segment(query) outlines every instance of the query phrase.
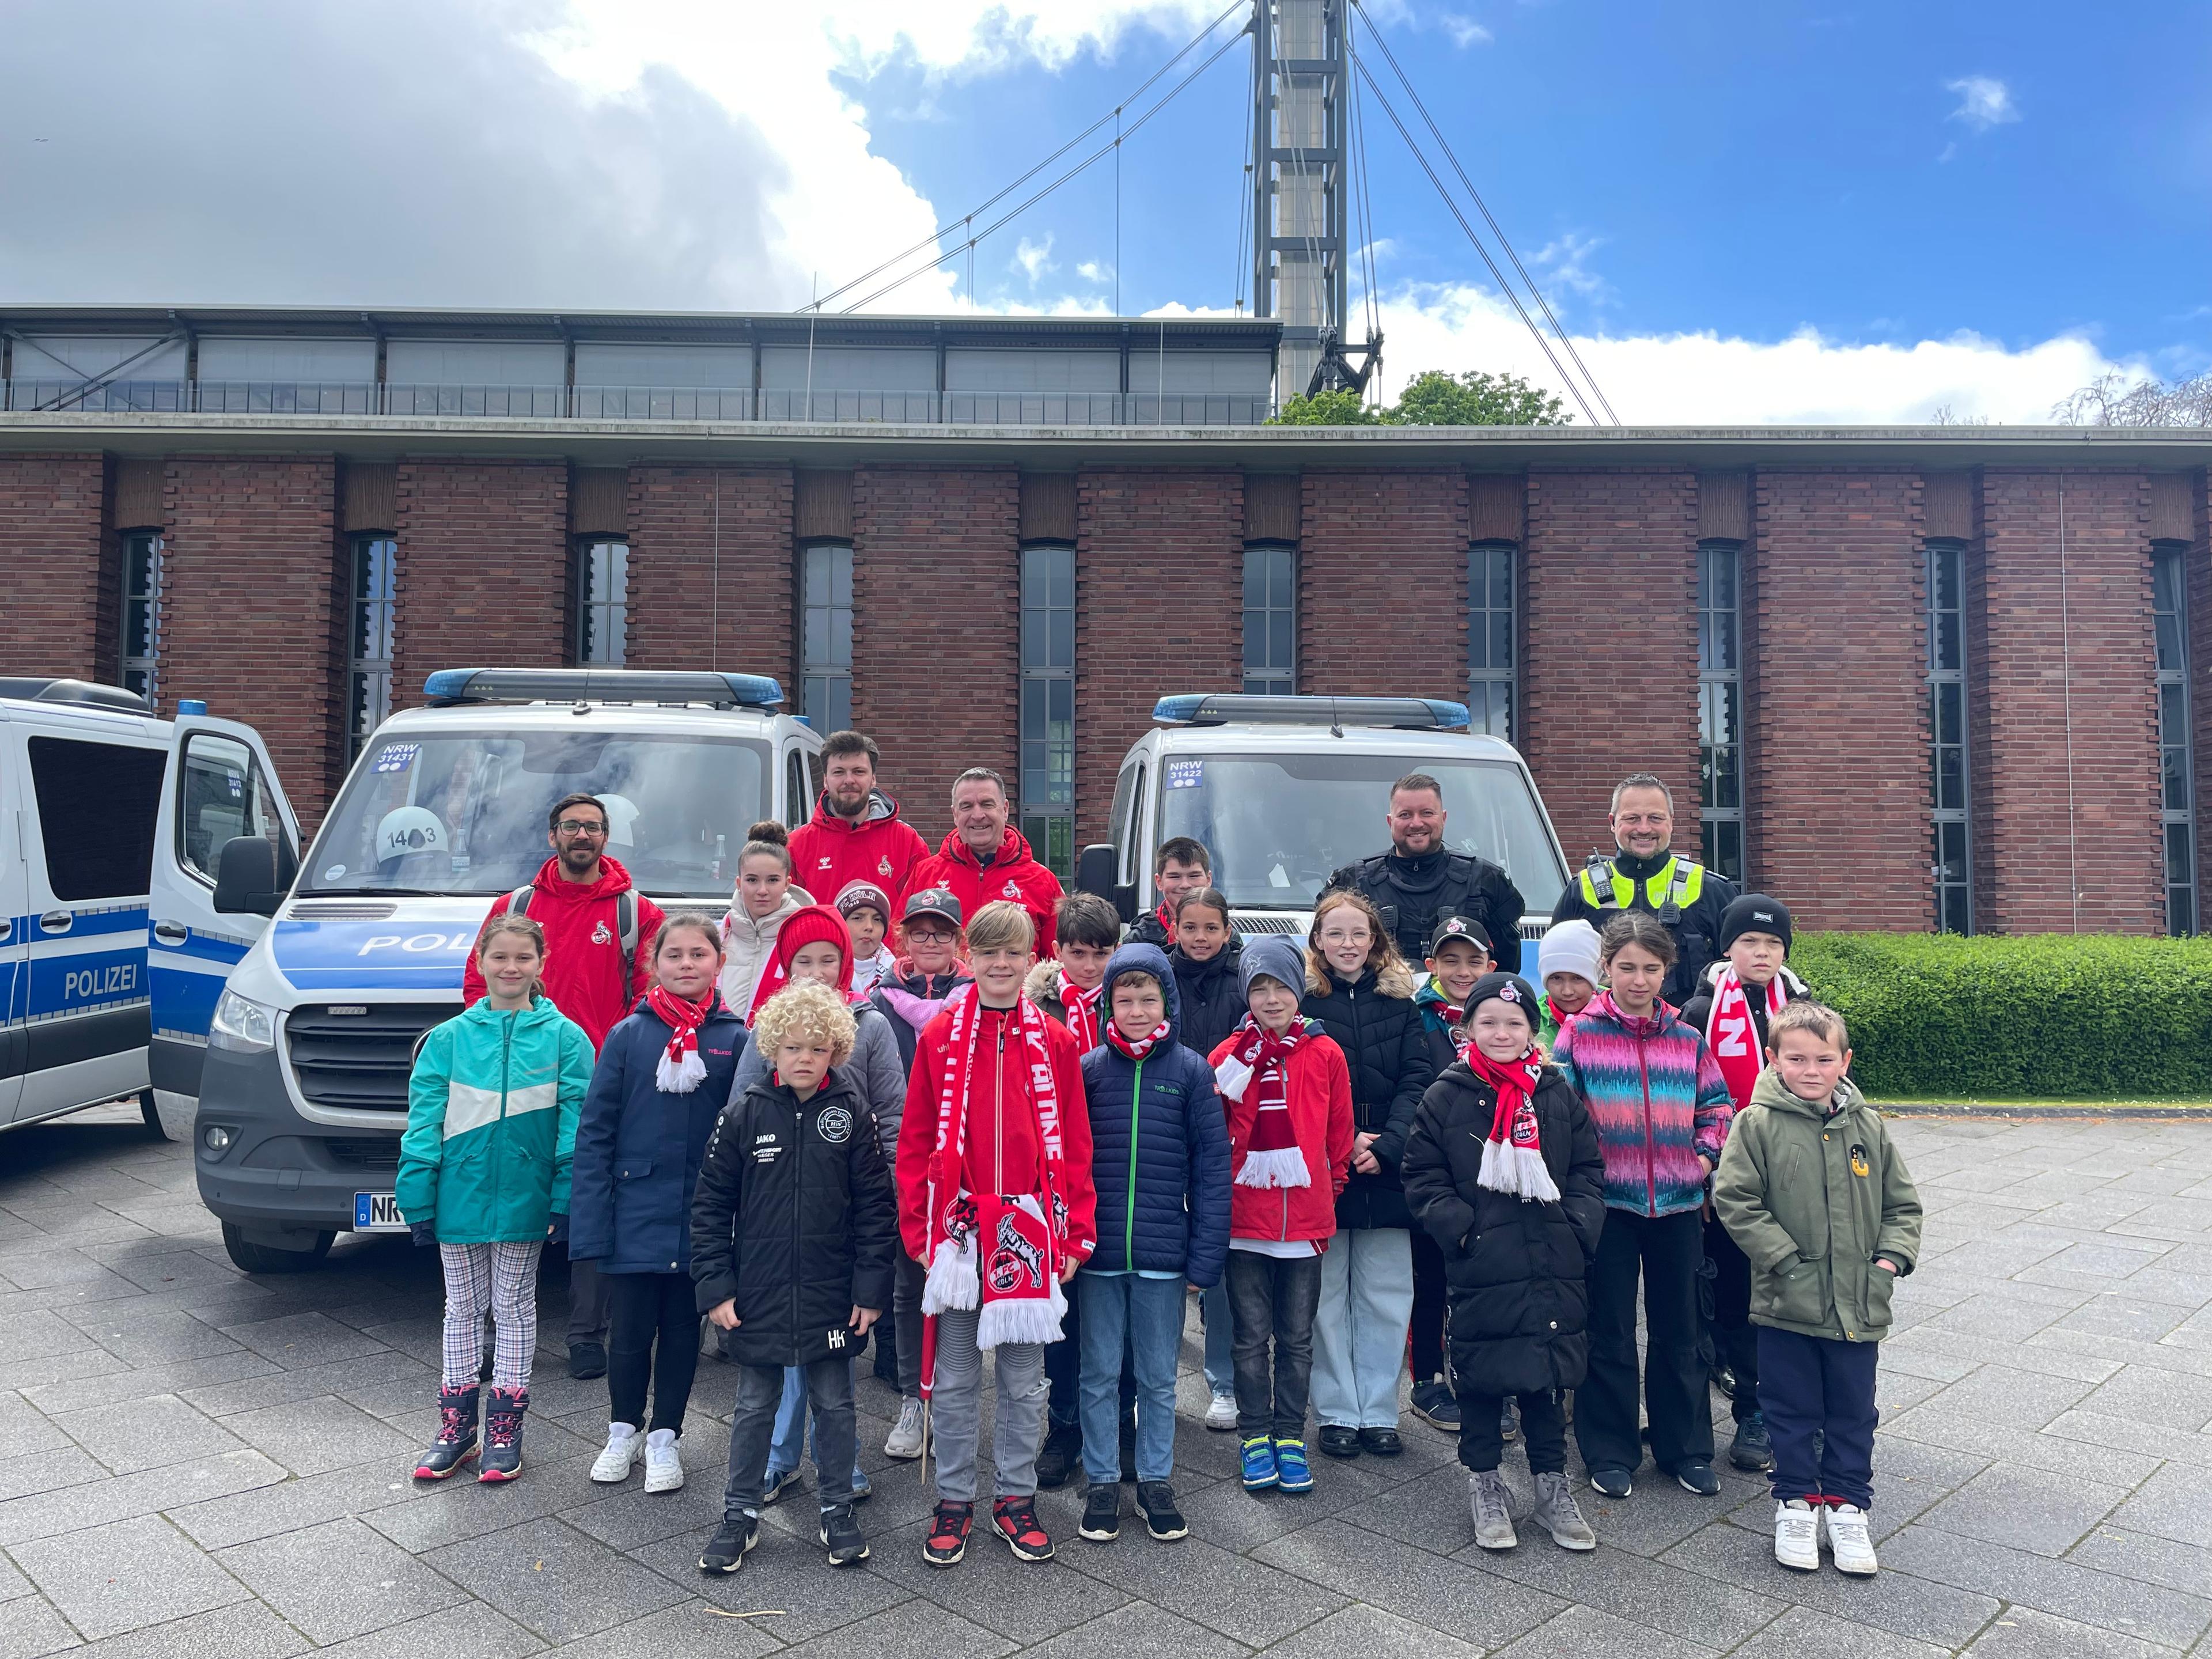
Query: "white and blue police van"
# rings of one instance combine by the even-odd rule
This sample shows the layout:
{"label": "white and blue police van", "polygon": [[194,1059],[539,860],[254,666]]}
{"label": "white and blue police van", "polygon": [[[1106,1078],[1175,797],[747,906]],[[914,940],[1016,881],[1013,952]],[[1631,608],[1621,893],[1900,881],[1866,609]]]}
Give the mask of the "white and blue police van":
{"label": "white and blue police van", "polygon": [[216,867],[230,842],[255,841],[271,870],[289,869],[299,831],[274,782],[263,741],[250,726],[208,716],[204,702],[179,700],[175,719],[161,719],[136,691],[68,678],[0,677],[0,1128],[25,1126],[124,1096],[138,1095],[148,1122],[175,1139],[190,1133],[197,1065],[222,976],[251,945],[263,918],[218,915]]}
{"label": "white and blue police van", "polygon": [[1334,871],[1388,849],[1387,805],[1391,783],[1416,769],[1434,775],[1441,785],[1449,851],[1480,855],[1505,869],[1524,897],[1523,939],[1539,939],[1569,876],[1565,859],[1533,776],[1519,752],[1502,738],[1470,732],[1467,704],[1419,697],[1187,694],[1161,696],[1153,713],[1154,727],[1135,740],[1121,763],[1108,823],[1110,841],[1083,849],[1078,886],[1115,901],[1126,922],[1157,900],[1151,885],[1154,850],[1168,840],[1188,836],[1209,849],[1215,884],[1231,904],[1231,925],[1241,933],[1307,935],[1320,892]]}
{"label": "white and blue police van", "polygon": [[493,900],[528,884],[548,854],[546,813],[562,796],[586,792],[605,801],[611,825],[607,852],[658,904],[726,908],[748,827],[764,817],[801,824],[814,807],[821,737],[781,710],[783,692],[775,678],[725,672],[487,668],[440,671],[426,680],[427,705],[391,715],[368,738],[295,875],[242,840],[224,849],[210,901],[243,905],[263,927],[214,994],[191,1092],[198,1097],[192,1141],[200,1198],[219,1219],[229,1256],[248,1272],[312,1267],[341,1231],[404,1231],[392,1200],[413,1055],[424,1032],[459,1011],[465,962]]}

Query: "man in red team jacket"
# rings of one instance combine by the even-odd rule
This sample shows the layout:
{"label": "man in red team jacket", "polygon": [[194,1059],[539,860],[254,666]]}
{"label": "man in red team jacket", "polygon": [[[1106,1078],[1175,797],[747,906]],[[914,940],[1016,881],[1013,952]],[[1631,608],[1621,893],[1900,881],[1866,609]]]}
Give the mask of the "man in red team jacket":
{"label": "man in red team jacket", "polygon": [[964,916],[975,917],[985,903],[1003,900],[1018,902],[1030,914],[1036,932],[1035,956],[1041,960],[1053,954],[1055,945],[1055,913],[1063,891],[1058,878],[1034,857],[1030,842],[1009,824],[1009,801],[1002,775],[987,768],[969,768],[956,779],[952,793],[953,830],[946,835],[937,851],[917,865],[911,879],[913,891],[943,887],[956,895]]}
{"label": "man in red team jacket", "polygon": [[875,787],[879,750],[873,739],[856,731],[832,733],[820,751],[823,786],[811,820],[788,837],[793,882],[828,902],[856,878],[884,889],[896,915],[908,891],[915,890],[910,878],[916,866],[929,855],[922,836],[899,817],[898,804]]}

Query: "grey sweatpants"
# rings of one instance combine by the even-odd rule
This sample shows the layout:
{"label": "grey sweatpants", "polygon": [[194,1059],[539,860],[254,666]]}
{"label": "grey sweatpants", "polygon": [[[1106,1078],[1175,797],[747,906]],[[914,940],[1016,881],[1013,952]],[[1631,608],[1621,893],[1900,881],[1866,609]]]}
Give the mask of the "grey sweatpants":
{"label": "grey sweatpants", "polygon": [[[939,1314],[931,1419],[938,1461],[936,1482],[939,1499],[972,1504],[976,1497],[982,1356],[975,1343],[980,1312],[972,1310]],[[1041,1344],[1002,1344],[994,1350],[996,1389],[994,1453],[996,1496],[1033,1496],[1036,1489],[1036,1463],[1042,1437],[1048,1391]]]}

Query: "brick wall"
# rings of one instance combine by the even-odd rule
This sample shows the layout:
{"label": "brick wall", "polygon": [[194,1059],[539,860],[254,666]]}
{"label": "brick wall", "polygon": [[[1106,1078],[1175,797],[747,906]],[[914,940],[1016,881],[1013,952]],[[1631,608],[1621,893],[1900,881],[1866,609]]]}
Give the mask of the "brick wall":
{"label": "brick wall", "polygon": [[1241,684],[1243,479],[1240,471],[1097,471],[1082,472],[1078,480],[1076,709],[1078,753],[1076,773],[1076,846],[1105,841],[1118,767],[1128,746],[1151,727],[1151,712],[1162,694],[1235,690]]}
{"label": "brick wall", "polygon": [[1913,472],[1761,471],[1755,481],[1755,544],[1746,550],[1753,611],[1745,616],[1748,703],[1747,818],[1757,830],[1749,870],[1752,880],[1792,907],[1800,927],[1918,931],[1933,926],[1920,484]]}
{"label": "brick wall", "polygon": [[1454,469],[1429,471],[1306,472],[1304,480],[1298,595],[1298,689],[1307,694],[1419,696],[1464,701],[1468,681],[1467,610],[1469,538],[1466,475]]}
{"label": "brick wall", "polygon": [[1611,788],[1625,775],[1648,770],[1666,780],[1675,795],[1677,849],[1694,857],[1698,851],[1695,630],[1697,480],[1688,471],[1626,470],[1595,472],[1531,471],[1524,573],[1522,703],[1519,744],[1535,774],[1571,869],[1595,847],[1610,849],[1609,805]]}
{"label": "brick wall", "polygon": [[627,659],[631,667],[752,672],[775,676],[796,704],[798,688],[793,682],[792,474],[787,467],[676,467],[637,465],[629,471],[629,564]]}
{"label": "brick wall", "polygon": [[250,722],[262,733],[282,787],[307,833],[311,835],[343,773],[340,657],[343,623],[335,530],[337,468],[332,457],[173,458],[163,483],[167,542],[165,556],[161,677],[165,707],[181,696],[203,699],[213,714]]}
{"label": "brick wall", "polygon": [[400,463],[397,482],[398,557],[393,700],[395,708],[419,705],[425,676],[436,669],[478,665],[556,666],[568,660],[564,620],[568,608],[568,469],[565,464],[411,460]]}
{"label": "brick wall", "polygon": [[100,454],[0,457],[0,573],[4,573],[7,599],[0,606],[0,674],[67,676],[106,683],[117,680],[109,554],[103,530],[104,463]]}
{"label": "brick wall", "polygon": [[902,814],[934,849],[950,826],[951,780],[967,765],[999,769],[1018,790],[1018,473],[1011,467],[937,468],[887,466],[860,469],[853,483],[854,567],[854,719],[883,750],[879,781],[902,804]]}
{"label": "brick wall", "polygon": [[2163,932],[2153,643],[2148,557],[2148,488],[2134,472],[2037,472],[1989,468],[1981,479],[1978,530],[1984,661],[1978,677],[1984,740],[1970,759],[1982,826],[1975,848],[1980,932],[2066,931]]}
{"label": "brick wall", "polygon": [[2188,476],[2190,547],[2184,561],[2188,632],[2193,773],[2195,787],[2197,926],[2203,927],[2205,898],[2212,893],[2212,839],[2206,832],[2212,825],[2212,493],[2207,493],[2212,475],[2199,468]]}

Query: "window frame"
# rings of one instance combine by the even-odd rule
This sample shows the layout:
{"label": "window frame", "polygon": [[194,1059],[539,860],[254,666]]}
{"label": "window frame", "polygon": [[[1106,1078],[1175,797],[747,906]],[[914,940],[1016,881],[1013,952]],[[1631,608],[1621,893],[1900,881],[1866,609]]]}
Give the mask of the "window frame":
{"label": "window frame", "polygon": [[[1019,679],[1016,808],[1021,833],[1030,841],[1033,855],[1066,884],[1073,878],[1077,711],[1075,707],[1076,547],[1067,541],[1043,540],[1023,544],[1020,551],[1018,657]],[[1051,589],[1059,585],[1059,568],[1045,573],[1043,595],[1036,593],[1036,573],[1045,559],[1065,560],[1066,603],[1054,603]],[[1054,618],[1065,615],[1065,661],[1054,660],[1062,636]],[[1055,720],[1054,707],[1064,685],[1066,720]]]}
{"label": "window frame", "polygon": [[[120,556],[118,636],[118,684],[144,696],[149,704],[158,707],[161,609],[166,568],[166,538],[161,528],[143,526],[118,532]],[[132,651],[132,606],[143,604],[146,610],[143,653]],[[142,592],[137,584],[143,570],[145,585]]]}
{"label": "window frame", "polygon": [[[1245,694],[1295,696],[1297,686],[1297,551],[1295,543],[1269,540],[1248,543],[1243,550],[1240,604],[1242,655],[1240,688]],[[1273,604],[1274,560],[1279,556],[1286,566],[1287,603]],[[1287,659],[1279,664],[1274,659],[1274,625],[1279,616],[1286,636]],[[1256,615],[1265,640],[1262,661],[1255,665],[1251,652],[1252,627]],[[1251,600],[1255,556],[1267,564],[1261,577],[1261,604],[1255,606]]]}
{"label": "window frame", "polygon": [[[363,532],[349,538],[350,572],[348,602],[345,757],[349,764],[358,757],[374,732],[392,712],[392,657],[395,639],[398,541],[389,532]],[[380,586],[375,566],[380,548],[384,562]]]}
{"label": "window frame", "polygon": [[[1469,544],[1465,592],[1468,643],[1468,690],[1471,732],[1492,734],[1517,747],[1517,720],[1520,703],[1519,599],[1521,544],[1506,538],[1486,538]],[[1502,665],[1491,660],[1498,618],[1503,617],[1505,661]],[[1491,557],[1503,557],[1504,603],[1499,603],[1496,579],[1501,572],[1488,562]]]}
{"label": "window frame", "polygon": [[[849,539],[827,538],[806,543],[799,549],[796,590],[798,610],[796,636],[799,695],[797,708],[823,736],[852,726],[854,596],[854,544]],[[829,598],[817,605],[811,599],[812,573],[820,555],[831,558]],[[823,614],[824,641],[830,660],[818,664],[810,648],[812,629],[811,619],[817,611]],[[836,661],[837,615],[844,613],[842,665]],[[844,600],[838,601],[836,556],[842,554]],[[821,702],[817,707],[816,686],[821,687]]]}
{"label": "window frame", "polygon": [[[186,819],[195,750],[204,746],[238,750],[246,764],[240,785],[247,822],[240,835],[255,835],[251,820],[258,814],[265,823],[260,835],[279,848],[280,864],[295,857],[271,778],[251,745],[222,732],[193,731],[188,733],[176,759],[175,811],[170,830],[177,867],[185,876],[212,893],[216,884],[216,872],[203,868],[191,855]],[[221,846],[211,848],[216,860],[220,861]]]}
{"label": "window frame", "polygon": [[[1975,840],[1972,820],[1973,757],[1968,707],[1966,582],[1966,544],[1959,538],[1931,538],[1923,540],[1923,607],[1927,638],[1923,672],[1928,695],[1931,902],[1936,931],[1970,936],[1975,932]],[[1956,750],[1956,805],[1944,805],[1944,750]],[[1956,742],[1945,741],[1943,711],[1946,691],[1955,688]],[[1943,563],[1952,562],[1951,589],[1956,606],[1942,605]],[[1946,856],[1946,841],[1956,842],[1956,877],[1946,878],[1954,861]],[[1946,613],[1956,614],[1948,645],[1942,622]]]}
{"label": "window frame", "polygon": [[[2188,606],[2187,542],[2162,538],[2150,544],[2155,678],[2160,756],[2161,847],[2166,905],[2166,931],[2170,937],[2192,937],[2202,930],[2196,857],[2197,854]],[[2166,576],[2174,602],[2169,606],[2160,604],[2160,575]],[[2174,805],[2168,768],[2177,768],[2181,805]],[[2167,720],[2169,708],[2179,716],[2178,735]]]}
{"label": "window frame", "polygon": [[[573,624],[570,653],[574,665],[617,667],[627,666],[628,582],[632,550],[627,537],[593,535],[576,538],[572,560]],[[602,596],[594,588],[600,573],[597,556],[602,549],[618,550],[618,556],[608,560],[609,591]],[[595,617],[600,625],[595,635]]]}
{"label": "window frame", "polygon": [[167,745],[157,747],[33,727],[26,733],[27,802],[33,807],[46,893],[60,905],[91,907],[145,897],[149,893],[154,856],[161,837],[161,796],[169,759]]}
{"label": "window frame", "polygon": [[[1747,880],[1748,866],[1745,809],[1745,750],[1748,718],[1742,668],[1743,541],[1734,538],[1706,538],[1698,544],[1694,608],[1697,636],[1701,860],[1707,868],[1739,884]],[[1727,603],[1718,603],[1716,577],[1724,559],[1728,579]],[[1726,718],[1733,712],[1733,732],[1725,729]]]}

